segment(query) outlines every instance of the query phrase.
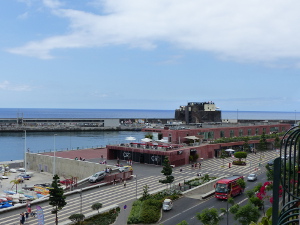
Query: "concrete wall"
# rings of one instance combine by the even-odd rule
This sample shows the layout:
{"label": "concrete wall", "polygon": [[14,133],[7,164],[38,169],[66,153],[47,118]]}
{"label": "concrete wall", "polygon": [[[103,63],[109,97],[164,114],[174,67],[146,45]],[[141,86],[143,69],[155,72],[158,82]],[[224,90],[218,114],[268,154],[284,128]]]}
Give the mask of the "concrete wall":
{"label": "concrete wall", "polygon": [[[88,177],[99,171],[105,170],[106,167],[110,167],[114,170],[115,166],[111,166],[103,164],[77,160],[58,157],[56,157],[55,165],[56,169],[55,173],[58,174],[62,181],[65,178],[77,177],[79,181]],[[53,172],[53,156],[42,155],[35,153],[27,153],[27,168],[34,171],[39,172],[43,171],[51,173]]]}
{"label": "concrete wall", "polygon": [[224,178],[225,178],[225,175],[214,180],[208,182],[204,184],[188,190],[183,192],[183,195],[187,197],[190,197],[200,199],[204,198],[207,195],[213,194],[215,189],[214,184],[215,186],[216,182]]}
{"label": "concrete wall", "polygon": [[104,119],[104,126],[107,127],[119,127],[120,125],[119,119]]}

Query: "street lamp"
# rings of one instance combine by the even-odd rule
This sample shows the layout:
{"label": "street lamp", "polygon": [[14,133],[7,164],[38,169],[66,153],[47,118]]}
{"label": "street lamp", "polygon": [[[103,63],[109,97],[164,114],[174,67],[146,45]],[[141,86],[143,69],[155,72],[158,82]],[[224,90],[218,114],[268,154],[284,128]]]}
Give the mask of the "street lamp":
{"label": "street lamp", "polygon": [[137,175],[132,175],[130,176],[135,177],[136,181],[136,200],[137,198]]}
{"label": "street lamp", "polygon": [[56,172],[55,169],[56,171],[56,149],[55,140],[55,136],[57,136],[57,134],[54,134],[54,150],[53,165],[53,178]]}
{"label": "street lamp", "polygon": [[80,214],[82,214],[82,187],[79,191],[80,196],[81,200]]}
{"label": "street lamp", "polygon": [[26,150],[26,130],[24,130],[25,134],[24,143],[24,160],[25,168],[24,166],[25,170],[25,176],[27,173],[27,165]]}

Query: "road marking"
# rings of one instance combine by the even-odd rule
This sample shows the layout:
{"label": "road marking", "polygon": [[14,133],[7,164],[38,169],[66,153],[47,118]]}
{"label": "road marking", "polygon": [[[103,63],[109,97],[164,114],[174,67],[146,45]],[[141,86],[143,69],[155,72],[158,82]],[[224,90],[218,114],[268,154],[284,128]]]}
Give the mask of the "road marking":
{"label": "road marking", "polygon": [[[194,205],[196,206],[189,207],[191,208],[184,210],[186,211],[182,211],[182,212],[177,214],[172,217],[171,217],[168,219],[163,221],[162,224],[167,221],[174,218],[183,213],[200,205],[206,202],[208,200],[206,200],[198,204]],[[194,218],[193,216],[192,218]]]}

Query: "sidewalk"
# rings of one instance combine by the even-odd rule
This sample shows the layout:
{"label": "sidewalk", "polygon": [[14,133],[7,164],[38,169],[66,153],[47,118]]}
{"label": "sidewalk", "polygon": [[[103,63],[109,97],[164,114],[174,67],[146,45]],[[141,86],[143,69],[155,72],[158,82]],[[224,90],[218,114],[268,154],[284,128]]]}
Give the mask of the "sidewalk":
{"label": "sidewalk", "polygon": [[[129,215],[132,208],[132,205],[133,203],[136,199],[132,200],[126,202],[119,205],[120,209],[120,212],[116,220],[113,224],[114,225],[123,225],[127,224],[127,220]],[[123,208],[125,208],[124,206],[126,205],[126,209]]]}

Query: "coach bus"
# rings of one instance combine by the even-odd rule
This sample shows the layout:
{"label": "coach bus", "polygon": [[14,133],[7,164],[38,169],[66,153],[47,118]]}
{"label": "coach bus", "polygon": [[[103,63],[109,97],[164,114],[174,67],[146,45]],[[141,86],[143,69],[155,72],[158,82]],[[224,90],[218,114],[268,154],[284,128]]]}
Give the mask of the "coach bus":
{"label": "coach bus", "polygon": [[240,175],[233,175],[233,176],[222,179],[218,181],[217,182],[215,185],[215,197],[219,199],[228,199],[228,198],[236,196],[242,193],[243,192],[243,188],[239,185],[237,181],[241,179],[244,179],[244,177]]}

